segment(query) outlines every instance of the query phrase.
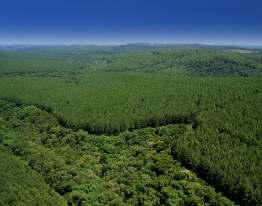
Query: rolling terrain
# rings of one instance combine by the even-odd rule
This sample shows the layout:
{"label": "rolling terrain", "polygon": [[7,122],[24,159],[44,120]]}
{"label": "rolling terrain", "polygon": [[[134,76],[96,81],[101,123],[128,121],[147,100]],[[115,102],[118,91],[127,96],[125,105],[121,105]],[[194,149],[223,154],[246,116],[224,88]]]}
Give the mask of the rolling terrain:
{"label": "rolling terrain", "polygon": [[[0,49],[0,151],[2,162],[1,181],[7,182],[0,187],[0,205],[28,205],[27,201],[32,200],[32,205],[206,205],[262,205],[261,187],[262,177],[261,149],[262,145],[262,51],[242,52],[243,48],[211,47],[196,46],[152,45],[135,44],[133,45],[100,47],[96,46],[18,47]],[[16,195],[20,187],[26,188]],[[19,181],[20,175],[24,175],[23,181]],[[8,167],[11,172],[7,174]]]}

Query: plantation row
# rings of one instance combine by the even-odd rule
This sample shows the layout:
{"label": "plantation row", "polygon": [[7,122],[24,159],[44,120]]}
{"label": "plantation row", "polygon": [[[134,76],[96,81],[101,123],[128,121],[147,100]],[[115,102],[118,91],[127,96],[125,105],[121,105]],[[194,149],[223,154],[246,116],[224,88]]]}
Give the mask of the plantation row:
{"label": "plantation row", "polygon": [[73,128],[82,128],[92,133],[102,134],[103,133],[113,134],[127,129],[142,128],[146,126],[156,126],[174,122],[191,122],[194,117],[194,113],[196,110],[197,95],[195,86],[199,87],[195,81],[180,79],[175,80],[166,76],[145,75],[137,74],[115,74],[103,73],[101,74],[92,74],[81,77],[78,84],[68,83],[62,79],[52,78],[2,78],[0,84],[0,93],[2,97],[12,97],[16,99],[20,99],[27,103],[31,103],[48,106],[52,108],[54,113],[64,124]]}
{"label": "plantation row", "polygon": [[[38,205],[74,205],[78,206],[89,205],[214,205],[235,205],[231,201],[197,178],[195,174],[180,166],[178,162],[172,158],[171,148],[176,136],[184,134],[188,125],[181,124],[167,128],[151,129],[145,129],[133,132],[127,132],[114,136],[94,136],[82,131],[74,132],[72,130],[61,127],[53,116],[32,106],[23,106],[17,107],[12,103],[0,101],[0,148],[1,168],[0,175],[4,180],[4,184],[0,184],[0,205],[28,205],[28,203]],[[166,136],[169,131],[172,136]]]}
{"label": "plantation row", "polygon": [[[22,100],[26,103],[31,103],[45,106],[52,109],[54,114],[58,117],[63,124],[72,128],[82,128],[92,133],[101,134],[105,133],[112,134],[129,129],[134,129],[143,128],[147,126],[159,126],[172,123],[186,123],[199,124],[198,118],[202,112],[203,122],[211,122],[210,128],[221,127],[232,127],[233,132],[238,131],[242,136],[241,132],[247,133],[246,129],[256,136],[257,128],[261,123],[261,119],[259,115],[261,111],[261,78],[229,78],[225,79],[221,78],[176,78],[165,75],[161,75],[128,73],[100,73],[96,74],[90,74],[79,77],[79,84],[73,84],[58,78],[42,78],[38,77],[30,78],[2,78],[0,84],[0,91],[1,97],[9,97]],[[246,121],[252,121],[247,125]]]}

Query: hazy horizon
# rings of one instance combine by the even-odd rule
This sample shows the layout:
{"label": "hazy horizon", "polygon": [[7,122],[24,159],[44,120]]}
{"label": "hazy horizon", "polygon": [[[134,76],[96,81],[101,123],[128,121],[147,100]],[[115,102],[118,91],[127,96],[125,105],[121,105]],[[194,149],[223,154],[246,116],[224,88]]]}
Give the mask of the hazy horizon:
{"label": "hazy horizon", "polygon": [[145,44],[145,46],[154,46],[161,45],[161,46],[168,45],[173,46],[171,45],[178,46],[205,46],[213,46],[224,47],[222,46],[229,47],[237,47],[242,48],[240,47],[247,48],[256,48],[261,49],[262,47],[262,43],[260,44],[222,44],[208,43],[194,42],[190,43],[172,42],[168,43],[156,42],[136,42],[116,43],[83,43],[79,42],[75,43],[70,43],[64,42],[66,43],[56,42],[36,42],[30,43],[18,42],[6,43],[0,42],[0,46],[3,47],[22,46],[123,46]]}
{"label": "hazy horizon", "polygon": [[170,35],[157,34],[143,34],[145,35],[134,34],[133,36],[129,35],[122,34],[122,35],[111,33],[107,34],[104,32],[102,32],[103,36],[98,34],[96,35],[72,33],[69,34],[65,32],[55,32],[49,31],[49,34],[40,36],[37,34],[33,35],[29,33],[30,34],[24,34],[20,36],[12,37],[12,35],[3,37],[0,32],[0,45],[28,44],[37,45],[41,44],[46,45],[101,45],[121,45],[138,43],[155,44],[194,44],[217,45],[244,46],[262,46],[262,36],[249,36],[245,35],[239,36],[235,36],[234,34],[226,33],[228,34],[215,35],[214,33],[194,32],[187,32]]}

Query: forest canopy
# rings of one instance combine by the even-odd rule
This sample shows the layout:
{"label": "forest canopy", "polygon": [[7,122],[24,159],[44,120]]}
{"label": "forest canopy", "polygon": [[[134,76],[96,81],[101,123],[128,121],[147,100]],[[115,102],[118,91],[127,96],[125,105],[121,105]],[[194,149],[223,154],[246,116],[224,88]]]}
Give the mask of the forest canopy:
{"label": "forest canopy", "polygon": [[238,48],[193,46],[189,48],[170,45],[127,45],[125,46],[44,46],[0,48],[0,205],[63,205],[74,206],[97,205],[207,205],[214,206],[230,205],[257,206],[262,204],[261,186],[262,178],[262,78],[262,51]]}

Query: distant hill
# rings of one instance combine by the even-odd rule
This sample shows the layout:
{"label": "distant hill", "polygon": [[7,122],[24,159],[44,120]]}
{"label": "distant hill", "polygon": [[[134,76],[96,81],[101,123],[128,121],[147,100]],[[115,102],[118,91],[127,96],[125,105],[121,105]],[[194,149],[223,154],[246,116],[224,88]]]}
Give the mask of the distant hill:
{"label": "distant hill", "polygon": [[49,45],[42,46],[24,45],[2,46],[0,49],[0,74],[16,74],[21,75],[21,74],[54,73],[60,72],[77,73],[81,73],[91,71],[119,71],[146,72],[154,73],[158,72],[198,76],[256,76],[262,74],[262,52],[256,49],[227,46],[215,46],[196,44],[191,45],[175,44],[156,44],[139,43],[114,46],[78,45],[61,46]]}

